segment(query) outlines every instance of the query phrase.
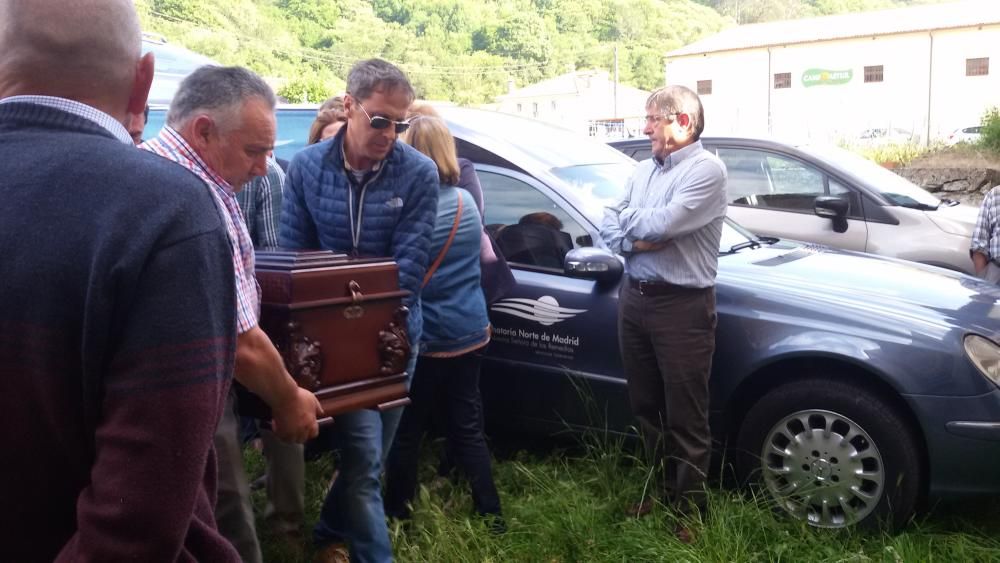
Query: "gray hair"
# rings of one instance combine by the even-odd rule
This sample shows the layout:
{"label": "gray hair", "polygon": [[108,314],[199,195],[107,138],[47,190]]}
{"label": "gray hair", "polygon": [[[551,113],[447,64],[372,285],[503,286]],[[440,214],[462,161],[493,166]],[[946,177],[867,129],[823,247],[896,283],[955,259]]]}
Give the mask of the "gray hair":
{"label": "gray hair", "polygon": [[654,91],[647,100],[646,106],[654,108],[662,114],[683,113],[689,116],[693,132],[693,140],[697,141],[702,133],[705,125],[703,107],[697,94],[689,88],[682,86],[667,86]]}
{"label": "gray hair", "polygon": [[242,67],[221,67],[208,65],[200,67],[182,81],[171,103],[166,120],[169,126],[176,129],[183,127],[189,120],[201,114],[209,114],[220,128],[227,131],[238,127],[239,112],[248,100],[258,98],[264,101],[273,110],[277,104],[276,96],[270,87],[254,72]]}
{"label": "gray hair", "polygon": [[409,103],[412,103],[415,97],[415,92],[405,74],[396,66],[386,61],[379,59],[368,59],[356,63],[349,72],[347,80],[347,93],[360,102],[366,100],[376,91],[393,91],[400,88],[408,98]]}

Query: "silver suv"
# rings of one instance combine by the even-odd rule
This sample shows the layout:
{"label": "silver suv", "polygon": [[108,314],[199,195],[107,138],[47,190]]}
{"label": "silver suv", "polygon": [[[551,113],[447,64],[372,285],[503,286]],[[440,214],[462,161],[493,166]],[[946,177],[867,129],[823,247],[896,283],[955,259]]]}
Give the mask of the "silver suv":
{"label": "silver suv", "polygon": [[[729,216],[759,236],[769,236],[818,243],[833,247],[866,252],[938,266],[971,274],[973,267],[968,250],[978,211],[975,207],[949,200],[939,199],[920,187],[858,155],[834,146],[794,146],[770,140],[742,138],[702,137],[703,146],[717,154],[726,164],[728,171]],[[638,160],[650,158],[651,150],[648,139],[629,139],[609,144]]]}

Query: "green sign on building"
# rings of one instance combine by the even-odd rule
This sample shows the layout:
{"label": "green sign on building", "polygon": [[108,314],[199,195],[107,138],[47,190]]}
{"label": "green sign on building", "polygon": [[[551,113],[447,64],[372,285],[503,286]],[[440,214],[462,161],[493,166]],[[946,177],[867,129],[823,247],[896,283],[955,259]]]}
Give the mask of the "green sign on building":
{"label": "green sign on building", "polygon": [[842,70],[808,69],[802,74],[802,83],[804,87],[809,87],[823,85],[840,85],[850,82],[853,76],[853,69]]}

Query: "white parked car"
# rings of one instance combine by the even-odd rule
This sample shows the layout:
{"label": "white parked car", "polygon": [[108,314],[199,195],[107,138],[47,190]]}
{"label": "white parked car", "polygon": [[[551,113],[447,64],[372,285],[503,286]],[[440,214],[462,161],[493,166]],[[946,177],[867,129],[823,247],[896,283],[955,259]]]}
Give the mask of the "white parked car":
{"label": "white parked car", "polygon": [[[896,174],[858,155],[834,146],[792,145],[771,140],[746,138],[701,137],[705,148],[717,154],[728,168],[729,217],[758,235],[810,242],[908,260],[973,274],[973,266],[968,251],[978,211],[976,207],[937,197]],[[649,159],[651,151],[649,139],[631,139],[608,143],[637,160]]]}
{"label": "white parked car", "polygon": [[956,129],[948,138],[946,142],[950,145],[954,145],[960,143],[975,143],[979,141],[983,127],[981,126],[971,126],[973,127],[968,127]]}
{"label": "white parked car", "polygon": [[873,128],[864,130],[857,138],[855,143],[866,146],[897,145],[915,143],[919,142],[920,136],[911,131],[899,128]]}

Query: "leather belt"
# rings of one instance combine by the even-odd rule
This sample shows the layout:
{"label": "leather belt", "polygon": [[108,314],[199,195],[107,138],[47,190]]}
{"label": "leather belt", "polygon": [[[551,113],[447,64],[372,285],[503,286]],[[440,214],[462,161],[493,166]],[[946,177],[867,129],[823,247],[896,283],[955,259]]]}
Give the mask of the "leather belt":
{"label": "leather belt", "polygon": [[659,280],[642,280],[634,279],[630,277],[628,281],[629,286],[638,291],[642,296],[655,296],[702,290],[705,288],[695,288],[683,286]]}

